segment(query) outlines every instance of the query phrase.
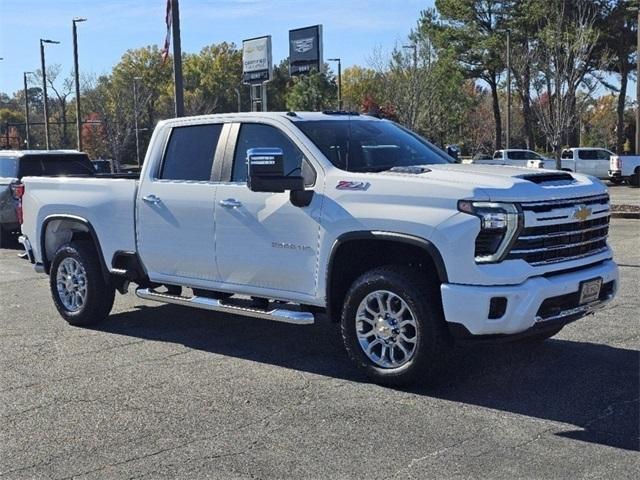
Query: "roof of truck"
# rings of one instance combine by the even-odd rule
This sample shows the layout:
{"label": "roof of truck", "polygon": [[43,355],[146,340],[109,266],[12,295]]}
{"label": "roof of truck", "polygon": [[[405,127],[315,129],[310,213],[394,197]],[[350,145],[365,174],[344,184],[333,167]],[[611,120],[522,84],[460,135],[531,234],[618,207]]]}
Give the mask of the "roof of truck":
{"label": "roof of truck", "polygon": [[0,156],[22,157],[28,155],[61,155],[80,154],[87,155],[83,152],[80,152],[76,150],[64,150],[59,150],[0,150]]}
{"label": "roof of truck", "polygon": [[236,119],[240,121],[244,118],[286,119],[293,122],[311,120],[343,120],[347,119],[354,120],[363,120],[384,121],[374,116],[356,113],[358,112],[339,112],[327,111],[321,112],[292,111],[288,112],[243,112],[233,113],[215,114],[168,119],[161,122],[170,124],[193,120],[194,122],[201,121],[232,120]]}

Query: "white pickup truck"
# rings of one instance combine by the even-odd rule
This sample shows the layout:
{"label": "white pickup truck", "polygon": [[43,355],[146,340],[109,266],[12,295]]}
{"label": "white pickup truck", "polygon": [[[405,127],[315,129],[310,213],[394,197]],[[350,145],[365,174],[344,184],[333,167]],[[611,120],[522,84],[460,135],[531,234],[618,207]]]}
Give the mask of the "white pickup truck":
{"label": "white pickup truck", "polygon": [[139,180],[116,178],[24,178],[21,199],[23,243],[36,270],[48,274],[54,305],[71,325],[85,325],[102,320],[110,313],[116,289],[124,294],[132,281],[139,297],[150,300],[303,325],[323,314],[339,323],[349,357],[376,382],[395,385],[428,380],[446,361],[446,354],[455,342],[517,340],[541,341],[557,333],[563,326],[600,308],[615,296],[619,272],[607,240],[610,212],[607,191],[600,182],[581,174],[511,167],[455,164],[448,156],[418,136],[391,122],[354,113],[234,113],[161,121],[154,131]]}
{"label": "white pickup truck", "polygon": [[640,187],[640,156],[628,156],[612,155],[610,159],[609,178],[613,183],[620,184],[625,181],[631,185],[636,187]]}

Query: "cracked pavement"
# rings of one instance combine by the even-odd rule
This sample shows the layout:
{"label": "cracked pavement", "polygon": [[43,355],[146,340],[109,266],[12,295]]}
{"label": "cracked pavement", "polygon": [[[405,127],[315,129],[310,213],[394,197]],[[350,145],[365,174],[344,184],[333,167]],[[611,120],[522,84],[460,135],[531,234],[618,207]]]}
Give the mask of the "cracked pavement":
{"label": "cracked pavement", "polygon": [[330,478],[417,478],[635,478],[639,467],[639,353],[640,220],[612,220],[611,240],[621,267],[621,290],[610,307],[571,325],[540,347],[525,348],[521,345],[481,346],[456,350],[438,385],[396,390],[370,384],[347,360],[337,327],[322,319],[313,326],[294,326],[146,302],[132,295],[118,296],[110,320],[92,329],[70,327],[59,317],[49,297],[47,277],[38,274],[11,249],[0,250],[0,479],[193,478],[235,479]]}

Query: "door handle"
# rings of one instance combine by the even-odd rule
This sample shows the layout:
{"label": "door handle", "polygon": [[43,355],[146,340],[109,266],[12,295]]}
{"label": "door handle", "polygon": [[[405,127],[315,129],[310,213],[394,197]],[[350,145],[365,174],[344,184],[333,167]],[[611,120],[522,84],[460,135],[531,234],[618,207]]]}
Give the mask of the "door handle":
{"label": "door handle", "polygon": [[160,198],[155,195],[151,194],[143,197],[142,198],[143,201],[150,204],[158,204],[161,202]]}
{"label": "door handle", "polygon": [[224,207],[229,208],[237,208],[242,207],[242,203],[239,201],[235,199],[231,198],[219,201],[219,204]]}

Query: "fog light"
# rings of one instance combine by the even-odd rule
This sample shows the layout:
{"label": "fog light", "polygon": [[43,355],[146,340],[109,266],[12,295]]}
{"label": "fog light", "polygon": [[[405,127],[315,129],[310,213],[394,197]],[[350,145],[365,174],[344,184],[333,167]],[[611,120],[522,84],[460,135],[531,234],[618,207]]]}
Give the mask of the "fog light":
{"label": "fog light", "polygon": [[493,297],[490,301],[489,315],[488,318],[491,319],[498,319],[505,315],[507,304],[507,299],[504,297]]}

